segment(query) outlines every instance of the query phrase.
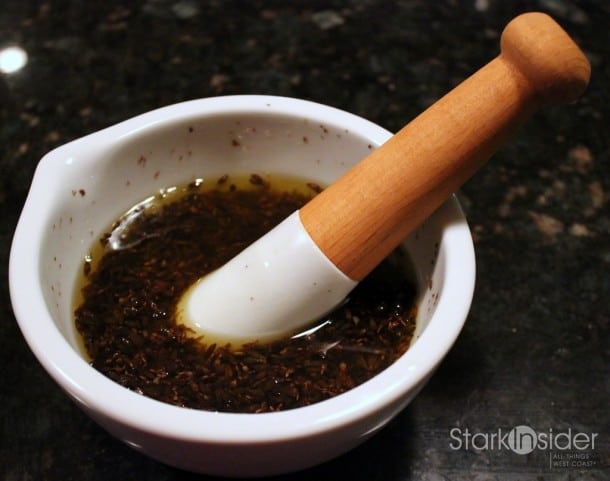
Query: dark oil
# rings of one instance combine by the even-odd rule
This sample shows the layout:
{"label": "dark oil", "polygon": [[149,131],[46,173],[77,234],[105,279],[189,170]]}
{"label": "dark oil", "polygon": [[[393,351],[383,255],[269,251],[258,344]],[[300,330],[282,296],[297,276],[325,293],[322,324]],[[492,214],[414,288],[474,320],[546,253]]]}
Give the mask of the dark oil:
{"label": "dark oil", "polygon": [[297,335],[269,343],[254,342],[237,347],[195,338],[185,325],[176,323],[175,308],[180,297],[197,279],[222,265],[305,203],[321,189],[318,185],[301,179],[253,175],[225,176],[214,179],[197,179],[189,184],[167,188],[130,209],[101,237],[84,261],[81,278],[75,293],[75,323],[92,366],[121,385],[147,396],[176,405],[206,410],[236,412],[267,412],[295,408],[324,400],[357,386],[389,366],[408,348],[415,328],[415,289],[405,267],[408,261],[403,250],[397,250],[356,287],[342,306]]}

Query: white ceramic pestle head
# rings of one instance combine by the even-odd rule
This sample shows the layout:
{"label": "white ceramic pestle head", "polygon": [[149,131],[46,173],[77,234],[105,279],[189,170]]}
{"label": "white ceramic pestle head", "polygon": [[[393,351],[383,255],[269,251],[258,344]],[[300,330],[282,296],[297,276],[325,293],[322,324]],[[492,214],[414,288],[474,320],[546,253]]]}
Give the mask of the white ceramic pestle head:
{"label": "white ceramic pestle head", "polygon": [[207,339],[238,343],[254,340],[267,340],[297,331],[309,322],[315,321],[344,300],[347,295],[357,284],[334,265],[313,241],[303,226],[298,211],[294,213],[219,269],[205,276],[192,286],[182,299],[178,307],[178,319],[199,334],[205,335]]}

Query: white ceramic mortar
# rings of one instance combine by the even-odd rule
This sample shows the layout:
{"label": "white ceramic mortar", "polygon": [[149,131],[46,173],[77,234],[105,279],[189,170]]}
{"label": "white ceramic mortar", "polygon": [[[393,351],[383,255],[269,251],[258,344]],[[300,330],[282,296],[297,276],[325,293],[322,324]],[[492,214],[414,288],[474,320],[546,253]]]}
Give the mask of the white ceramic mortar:
{"label": "white ceramic mortar", "polygon": [[82,356],[72,316],[74,285],[85,256],[106,227],[131,206],[164,188],[200,178],[216,177],[226,173],[294,174],[327,185],[391,136],[390,132],[364,119],[333,108],[302,100],[264,96],[230,96],[190,101],[155,110],[57,148],[42,159],[38,167],[14,237],[10,260],[10,285],[13,308],[24,336],[40,363],[73,400],[105,429],[137,450],[170,465],[202,473],[229,476],[262,476],[294,471],[326,461],[362,443],[389,422],[418,393],[453,344],[467,316],[474,288],[475,264],[471,235],[456,199],[452,197],[404,243],[414,264],[420,292],[418,324],[412,346],[398,361],[377,376],[346,393],[315,405],[278,413],[260,414],[211,413],[168,405],[127,390],[93,369]]}

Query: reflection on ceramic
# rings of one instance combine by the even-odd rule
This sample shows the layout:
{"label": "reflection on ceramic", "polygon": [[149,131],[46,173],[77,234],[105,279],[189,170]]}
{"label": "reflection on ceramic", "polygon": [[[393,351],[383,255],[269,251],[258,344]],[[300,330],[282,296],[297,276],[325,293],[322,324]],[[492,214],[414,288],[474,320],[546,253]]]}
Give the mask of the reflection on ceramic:
{"label": "reflection on ceramic", "polygon": [[323,462],[349,450],[377,432],[410,402],[423,386],[453,344],[465,321],[473,294],[475,271],[473,246],[469,230],[455,197],[449,200],[404,243],[413,262],[420,291],[418,325],[412,346],[398,361],[372,379],[346,393],[310,406],[278,413],[258,414],[211,413],[168,405],[127,390],[93,369],[82,355],[72,317],[72,299],[77,273],[92,243],[110,223],[131,206],[162,189],[198,178],[216,177],[226,173],[271,173],[301,176],[326,185],[390,137],[391,133],[361,118],[333,108],[301,100],[264,96],[230,96],[191,101],[155,110],[57,148],[41,160],[14,237],[10,261],[10,287],[14,311],[27,342],[42,365],[75,402],[108,431],[137,450],[170,465],[202,473],[230,476],[261,476],[293,471]]}

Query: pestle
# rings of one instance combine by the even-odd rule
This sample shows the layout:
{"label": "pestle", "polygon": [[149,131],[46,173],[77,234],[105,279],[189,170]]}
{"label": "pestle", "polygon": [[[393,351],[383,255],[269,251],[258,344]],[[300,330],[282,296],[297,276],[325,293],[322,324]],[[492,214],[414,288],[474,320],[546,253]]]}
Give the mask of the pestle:
{"label": "pestle", "polygon": [[197,334],[234,343],[270,339],[298,332],[340,304],[355,286],[454,192],[538,109],[546,104],[572,103],[583,93],[589,81],[590,65],[583,53],[564,31],[545,13],[527,13],[514,18],[501,33],[501,54],[479,70],[414,119],[390,139],[297,211],[222,267],[202,278],[184,294],[178,305],[177,319]]}

